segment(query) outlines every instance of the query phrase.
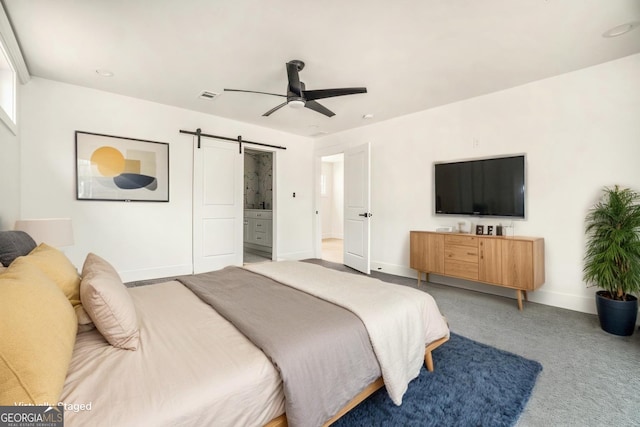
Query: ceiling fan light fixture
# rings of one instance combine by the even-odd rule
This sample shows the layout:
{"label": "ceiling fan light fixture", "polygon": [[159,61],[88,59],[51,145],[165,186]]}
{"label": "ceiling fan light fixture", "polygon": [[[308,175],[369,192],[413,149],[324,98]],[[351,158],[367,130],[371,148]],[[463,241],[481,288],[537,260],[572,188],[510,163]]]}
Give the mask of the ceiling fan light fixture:
{"label": "ceiling fan light fixture", "polygon": [[295,109],[303,108],[305,106],[305,102],[302,100],[292,100],[288,102],[288,106]]}

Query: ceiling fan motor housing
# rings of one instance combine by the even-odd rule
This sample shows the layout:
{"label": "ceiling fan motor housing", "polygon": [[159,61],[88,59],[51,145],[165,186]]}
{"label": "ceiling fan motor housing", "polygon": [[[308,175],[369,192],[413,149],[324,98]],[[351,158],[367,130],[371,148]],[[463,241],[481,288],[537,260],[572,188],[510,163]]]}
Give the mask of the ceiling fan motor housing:
{"label": "ceiling fan motor housing", "polygon": [[303,61],[299,60],[292,60],[288,63],[291,64],[296,65],[298,71],[302,71],[304,69],[305,65],[305,64]]}

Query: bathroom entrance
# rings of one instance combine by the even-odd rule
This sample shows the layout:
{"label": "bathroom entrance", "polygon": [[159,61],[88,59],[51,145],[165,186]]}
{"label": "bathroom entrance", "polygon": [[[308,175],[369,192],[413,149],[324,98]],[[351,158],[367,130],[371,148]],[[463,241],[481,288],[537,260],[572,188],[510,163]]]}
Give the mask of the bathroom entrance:
{"label": "bathroom entrance", "polygon": [[249,263],[269,261],[273,260],[273,219],[274,153],[245,148],[244,153],[244,215],[243,222],[244,226],[243,235],[243,257],[244,263]]}

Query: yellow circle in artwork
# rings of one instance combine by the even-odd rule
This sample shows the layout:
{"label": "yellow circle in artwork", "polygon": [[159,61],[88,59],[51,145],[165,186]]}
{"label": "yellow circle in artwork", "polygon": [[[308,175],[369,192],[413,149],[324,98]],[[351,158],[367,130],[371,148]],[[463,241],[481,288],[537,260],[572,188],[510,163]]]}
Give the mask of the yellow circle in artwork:
{"label": "yellow circle in artwork", "polygon": [[111,177],[120,175],[125,170],[125,159],[122,153],[113,147],[103,146],[94,151],[91,157],[91,162],[97,166],[101,175]]}

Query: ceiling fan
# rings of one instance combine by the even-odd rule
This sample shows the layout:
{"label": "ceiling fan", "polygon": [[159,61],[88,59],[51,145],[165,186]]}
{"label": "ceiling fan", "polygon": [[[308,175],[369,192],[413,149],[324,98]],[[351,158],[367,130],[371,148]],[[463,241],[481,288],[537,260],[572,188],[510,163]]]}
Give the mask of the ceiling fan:
{"label": "ceiling fan", "polygon": [[273,113],[286,105],[296,108],[305,107],[322,114],[328,117],[332,117],[336,114],[315,100],[339,96],[363,93],[367,92],[366,87],[339,88],[333,89],[307,90],[304,83],[299,80],[299,72],[302,71],[305,65],[303,61],[297,60],[290,60],[286,65],[288,80],[287,94],[285,95],[256,91],[233,89],[224,89],[224,91],[255,93],[285,97],[286,101],[263,114],[263,116],[269,116]]}

